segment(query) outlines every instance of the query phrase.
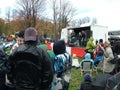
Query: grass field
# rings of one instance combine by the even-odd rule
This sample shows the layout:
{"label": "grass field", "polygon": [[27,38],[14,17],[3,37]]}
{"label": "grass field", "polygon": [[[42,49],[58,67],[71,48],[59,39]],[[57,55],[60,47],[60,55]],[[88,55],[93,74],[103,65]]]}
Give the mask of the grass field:
{"label": "grass field", "polygon": [[[85,77],[81,76],[80,69],[78,69],[72,68],[72,74],[70,82],[70,85],[68,90],[79,90],[80,86],[80,84],[83,80],[83,78]],[[96,75],[96,73],[94,71],[92,74],[92,80]],[[98,70],[98,74],[101,74],[102,72]]]}

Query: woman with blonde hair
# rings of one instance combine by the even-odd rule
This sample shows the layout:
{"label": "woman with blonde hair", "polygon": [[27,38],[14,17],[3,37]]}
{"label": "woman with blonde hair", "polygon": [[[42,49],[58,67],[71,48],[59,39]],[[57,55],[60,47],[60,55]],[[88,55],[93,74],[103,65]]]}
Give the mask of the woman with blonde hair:
{"label": "woman with blonde hair", "polygon": [[115,65],[110,62],[110,60],[114,59],[113,51],[112,51],[110,42],[109,41],[105,41],[105,48],[101,47],[102,51],[103,49],[104,55],[103,68],[103,69],[105,73],[109,73],[113,70]]}

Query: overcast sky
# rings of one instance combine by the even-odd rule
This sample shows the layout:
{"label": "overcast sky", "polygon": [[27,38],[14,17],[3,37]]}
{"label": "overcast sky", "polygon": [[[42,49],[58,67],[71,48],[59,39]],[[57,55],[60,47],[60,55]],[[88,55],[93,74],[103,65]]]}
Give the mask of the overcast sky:
{"label": "overcast sky", "polygon": [[120,9],[119,11],[120,5],[120,0],[71,0],[77,8],[79,8],[78,12],[80,13],[77,15],[77,19],[79,17],[89,16],[92,17],[96,17],[97,19],[98,24],[108,26],[109,29],[119,29],[120,31]]}
{"label": "overcast sky", "polygon": [[[108,26],[108,28],[112,30],[113,29],[119,29],[120,31],[120,9],[119,11],[120,7],[120,0],[70,0],[68,1],[72,1],[71,2],[74,8],[75,7],[77,10],[77,14],[74,18],[76,19],[88,16],[89,17],[95,17],[97,20],[98,24]],[[2,12],[4,11],[6,7],[13,7],[14,5],[14,1],[16,0],[0,0],[0,8],[2,8],[2,9],[1,13]]]}

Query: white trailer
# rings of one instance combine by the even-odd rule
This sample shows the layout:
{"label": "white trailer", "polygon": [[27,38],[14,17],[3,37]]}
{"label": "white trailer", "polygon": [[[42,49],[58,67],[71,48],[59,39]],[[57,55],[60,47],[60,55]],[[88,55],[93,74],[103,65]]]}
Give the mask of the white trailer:
{"label": "white trailer", "polygon": [[107,26],[95,25],[82,25],[79,27],[67,27],[62,29],[61,31],[61,35],[60,39],[66,40],[65,41],[69,46],[69,40],[71,36],[70,36],[72,31],[76,32],[75,33],[75,35],[76,37],[78,33],[82,31],[85,31],[86,37],[86,43],[91,36],[94,38],[94,43],[96,40],[103,39],[103,41],[109,40],[108,39],[108,27]]}

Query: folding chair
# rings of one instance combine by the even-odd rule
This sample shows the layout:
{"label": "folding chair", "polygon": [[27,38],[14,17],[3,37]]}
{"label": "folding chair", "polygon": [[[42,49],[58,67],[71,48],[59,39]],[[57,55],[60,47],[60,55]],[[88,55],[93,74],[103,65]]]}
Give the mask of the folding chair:
{"label": "folding chair", "polygon": [[81,69],[80,67],[81,75],[82,76],[84,72],[90,72],[91,77],[92,75],[93,67],[93,63],[90,61],[83,61],[81,64]]}

